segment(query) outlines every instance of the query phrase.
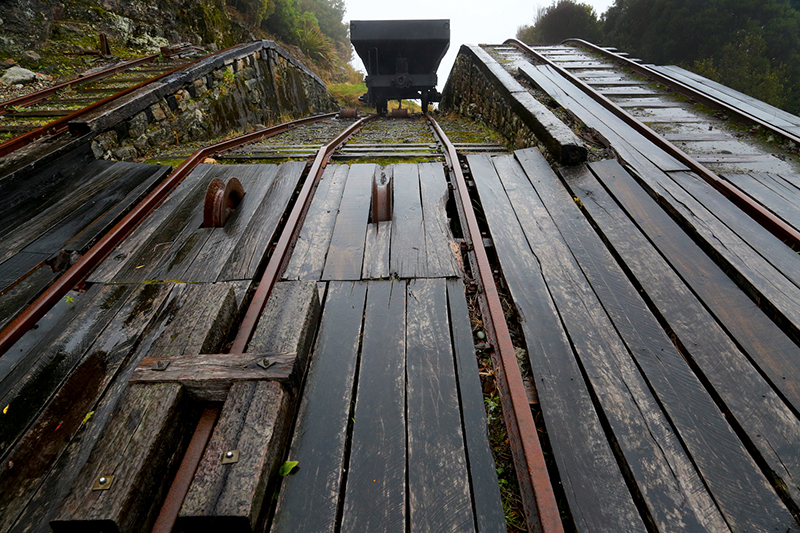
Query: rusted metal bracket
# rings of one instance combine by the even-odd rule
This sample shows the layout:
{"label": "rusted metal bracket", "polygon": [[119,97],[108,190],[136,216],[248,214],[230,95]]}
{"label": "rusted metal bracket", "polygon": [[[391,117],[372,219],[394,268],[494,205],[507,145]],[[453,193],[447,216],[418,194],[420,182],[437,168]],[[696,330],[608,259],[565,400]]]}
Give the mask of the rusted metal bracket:
{"label": "rusted metal bracket", "polygon": [[372,186],[372,223],[391,221],[393,212],[393,180],[391,176],[387,176],[384,170],[381,170],[374,175]]}
{"label": "rusted metal bracket", "polygon": [[209,185],[205,196],[204,207],[204,222],[203,226],[207,228],[220,228],[224,226],[228,218],[238,205],[245,193],[239,179],[232,177],[226,182],[218,178],[214,178]]}
{"label": "rusted metal bracket", "polygon": [[479,294],[484,323],[490,346],[496,347],[491,354],[496,373],[497,383],[501,391],[501,401],[527,520],[530,530],[548,533],[563,532],[563,526],[544,458],[538,434],[528,402],[525,388],[493,275],[476,217],[473,210],[466,182],[454,146],[433,118],[426,114],[436,137],[445,149],[444,155],[455,182],[456,202],[459,212],[466,224],[465,241],[474,248],[470,259],[482,290]]}

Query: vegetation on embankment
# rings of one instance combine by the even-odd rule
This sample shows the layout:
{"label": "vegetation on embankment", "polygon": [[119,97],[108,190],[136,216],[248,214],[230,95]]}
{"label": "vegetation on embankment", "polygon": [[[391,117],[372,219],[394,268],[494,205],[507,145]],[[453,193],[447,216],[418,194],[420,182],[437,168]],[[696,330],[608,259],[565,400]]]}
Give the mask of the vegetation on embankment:
{"label": "vegetation on embankment", "polygon": [[639,57],[646,62],[661,64],[676,64],[793,113],[800,114],[800,0],[721,0],[713,3],[694,0],[619,0],[599,17],[590,5],[568,0],[554,0],[552,4],[539,10],[532,25],[519,28],[516,36],[528,44],[554,44],[571,37],[582,38],[600,44],[613,46]]}
{"label": "vegetation on embankment", "polygon": [[[107,34],[112,54],[119,57],[129,57],[157,52],[160,46],[185,42],[203,46],[212,51],[255,39],[276,40],[327,82],[345,82],[355,74],[349,64],[352,51],[344,18],[344,0],[4,0],[0,5],[0,59],[12,59],[31,69],[58,77],[71,75],[105,60],[85,53],[99,49],[99,33]],[[26,60],[22,53],[28,50],[35,51],[42,59],[35,61]]]}
{"label": "vegetation on embankment", "polygon": [[[343,108],[358,109],[364,112],[375,113],[375,106],[369,106],[358,100],[359,97],[367,92],[366,84],[361,79],[361,75],[356,72],[352,79],[348,83],[332,84],[328,84],[328,91],[338,102]],[[412,113],[421,111],[421,107],[419,102],[407,100],[402,100],[402,107],[407,109]],[[390,101],[387,106],[390,111],[398,107],[398,101]]]}

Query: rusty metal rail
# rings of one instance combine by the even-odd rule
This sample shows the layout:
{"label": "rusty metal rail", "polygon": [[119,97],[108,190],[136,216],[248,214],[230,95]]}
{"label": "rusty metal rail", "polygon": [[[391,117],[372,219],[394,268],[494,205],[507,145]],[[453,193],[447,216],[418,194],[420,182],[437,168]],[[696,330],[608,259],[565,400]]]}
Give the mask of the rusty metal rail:
{"label": "rusty metal rail", "polygon": [[538,61],[551,67],[565,79],[580,89],[594,100],[641,134],[659,148],[689,168],[762,226],[786,244],[795,248],[800,246],[800,233],[773,213],[731,184],[718,178],[716,174],[695,160],[656,132],[564,69],[548,59],[517,39],[507,39],[504,44],[511,45],[532,56]]}
{"label": "rusty metal rail", "polygon": [[660,83],[685,96],[712,108],[722,110],[743,120],[760,126],[788,140],[800,145],[800,137],[759,118],[724,101],[699,91],[671,77],[662,74],[642,64],[581,39],[567,39],[562,43],[574,43],[613,60],[623,63],[626,67],[641,75]]}
{"label": "rusty metal rail", "polygon": [[309,171],[306,179],[265,270],[239,329],[230,351],[235,354],[244,353],[260,315],[287,259],[290,248],[296,237],[309,206],[313,191],[317,186],[324,170],[334,152],[352,136],[359,131],[366,122],[375,119],[378,115],[370,115],[361,119],[342,132],[327,144],[321,147],[317,153]]}
{"label": "rusty metal rail", "polygon": [[29,144],[38,139],[48,135],[57,135],[66,132],[69,128],[68,123],[116,99],[128,94],[160,79],[176,72],[198,61],[196,60],[191,62],[185,63],[175,68],[140,83],[127,88],[117,93],[102,99],[76,111],[33,130],[18,136],[0,144],[0,157],[7,155]]}
{"label": "rusty metal rail", "polygon": [[32,105],[42,101],[56,94],[60,91],[69,88],[74,88],[92,82],[104,79],[124,70],[154,61],[158,58],[160,54],[154,54],[124,62],[109,68],[100,70],[92,74],[75,78],[38,91],[1,102],[0,103],[0,116],[7,114],[10,107],[24,107]]}
{"label": "rusty metal rail", "polygon": [[471,207],[469,192],[454,146],[433,118],[426,114],[436,136],[443,146],[446,160],[455,181],[456,201],[461,217],[467,224],[465,235],[468,245],[472,250],[471,259],[482,289],[479,293],[484,325],[490,342],[495,348],[492,352],[492,359],[501,393],[501,402],[523,500],[523,505],[530,530],[552,533],[564,531],[554,493],[549,477],[536,426],[534,422],[498,292],[475,214]]}
{"label": "rusty metal rail", "polygon": [[[353,135],[359,131],[364,123],[377,117],[377,115],[370,115],[356,122],[319,149],[312,164],[265,270],[232,345],[229,352],[235,354],[244,353],[260,316],[286,262],[292,245],[295,241],[323,172],[333,153]],[[151,533],[171,533],[182,504],[188,492],[192,477],[202,458],[202,448],[199,453],[186,452]],[[191,442],[208,442],[208,419],[217,415],[208,412],[197,425]],[[239,139],[233,139],[225,149],[231,149],[245,143],[233,143]],[[336,116],[332,114],[325,117]]]}
{"label": "rusty metal rail", "polygon": [[229,140],[198,150],[174,171],[143,200],[137,205],[41,295],[6,327],[0,334],[0,354],[4,353],[27,331],[61,298],[84,279],[150,212],[163,202],[175,187],[204,159],[257,140],[282,133],[294,127],[334,117],[334,113],[297,120],[254,132],[238,138]]}

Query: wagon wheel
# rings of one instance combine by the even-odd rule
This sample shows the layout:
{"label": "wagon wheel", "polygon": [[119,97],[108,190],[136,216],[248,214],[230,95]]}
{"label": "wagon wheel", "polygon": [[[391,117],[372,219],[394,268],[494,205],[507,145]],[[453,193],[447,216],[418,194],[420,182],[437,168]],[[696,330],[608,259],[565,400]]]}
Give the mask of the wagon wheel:
{"label": "wagon wheel", "polygon": [[423,114],[427,113],[430,99],[428,91],[423,91],[422,94],[421,102],[422,112]]}
{"label": "wagon wheel", "polygon": [[387,114],[388,108],[388,101],[385,99],[379,99],[376,105],[376,110],[379,115],[384,116]]}

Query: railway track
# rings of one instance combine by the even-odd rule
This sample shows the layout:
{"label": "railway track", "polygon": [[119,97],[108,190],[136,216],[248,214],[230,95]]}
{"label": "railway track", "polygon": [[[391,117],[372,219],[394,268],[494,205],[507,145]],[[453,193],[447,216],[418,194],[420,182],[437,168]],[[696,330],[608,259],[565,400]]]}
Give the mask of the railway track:
{"label": "railway track", "polygon": [[[668,80],[662,76],[655,83],[630,69],[638,63],[619,56],[601,55],[598,47],[588,50],[576,45],[567,45],[532,48],[515,40],[508,40],[504,46],[490,47],[513,73],[518,73],[526,82],[580,117],[591,128],[611,137],[604,139],[605,144],[625,145],[614,141],[626,131],[614,125],[617,120],[630,128],[633,147],[639,135],[644,143],[654,145],[645,156],[665,171],[691,170],[791,247],[800,246],[798,222],[787,208],[785,199],[777,197],[773,189],[789,186],[790,190],[800,167],[796,144],[791,139],[768,135],[766,140],[752,127],[753,122],[742,114],[710,113],[677,91],[687,92],[685,85],[676,83],[674,88],[658,85]],[[627,162],[635,156],[621,155]],[[692,97],[703,100],[698,91]],[[734,118],[744,121],[737,124]]]}
{"label": "railway track", "polygon": [[155,54],[94,69],[76,78],[30,94],[0,102],[0,158],[45,135],[55,135],[68,131],[67,123],[101,105],[107,103],[189,64],[194,61],[183,56],[178,49],[168,58]]}
{"label": "railway track", "polygon": [[[214,525],[281,531],[421,529],[505,531],[506,523],[497,488],[497,467],[487,445],[483,387],[475,370],[476,351],[492,363],[480,363],[489,385],[495,380],[528,524],[543,531],[670,531],[678,522],[691,529],[723,532],[795,528],[800,515],[796,445],[800,435],[800,287],[793,244],[797,227],[777,198],[796,203],[794,153],[773,157],[779,144],[749,143],[749,129],[739,129],[625,69],[577,46],[525,48],[511,43],[484,47],[538,98],[559,104],[593,141],[605,143],[588,164],[552,168],[539,148],[510,151],[479,126],[462,119],[317,116],[253,133],[196,151],[109,230],[0,336],[0,455],[9,468],[0,472],[0,532],[32,523],[62,531],[113,521],[121,531],[191,529]],[[714,145],[756,156],[706,165],[696,160]],[[49,251],[29,248],[20,260],[40,261]],[[276,475],[281,464],[293,475]]]}
{"label": "railway track", "polygon": [[[86,280],[88,287],[124,286],[133,279],[165,283],[161,278],[179,277],[181,282],[208,277],[211,268],[208,257],[193,275],[191,267],[178,275],[176,261],[184,264],[197,254],[206,257],[206,251],[192,252],[186,246],[201,250],[212,243],[201,244],[209,234],[200,229],[201,241],[192,236],[196,229],[192,220],[173,219],[180,211],[173,211],[176,202],[186,202],[186,194],[197,196],[198,182],[206,183],[212,173],[227,181],[234,175],[240,176],[245,188],[245,200],[250,195],[264,195],[264,208],[271,202],[284,202],[256,229],[244,219],[233,226],[234,240],[242,238],[239,246],[249,247],[255,238],[259,255],[268,250],[268,261],[251,262],[246,275],[250,277],[263,270],[253,285],[255,289],[232,344],[228,350],[232,354],[244,354],[254,351],[258,336],[257,326],[265,313],[273,291],[279,291],[293,280],[329,280],[332,292],[346,280],[365,280],[358,283],[379,293],[393,284],[376,280],[398,278],[404,290],[412,290],[413,280],[419,277],[432,280],[419,286],[444,291],[446,277],[459,276],[458,244],[454,241],[447,220],[444,210],[449,194],[446,180],[452,180],[453,187],[462,191],[468,190],[463,176],[456,181],[455,173],[446,178],[442,165],[447,159],[449,168],[461,171],[454,146],[448,143],[442,129],[436,124],[433,130],[421,117],[399,120],[374,118],[339,120],[329,115],[270,129],[204,149],[195,154],[160,185],[139,205],[59,278],[33,306],[25,311],[2,334],[3,347],[18,341],[10,351],[25,353],[33,338],[24,335],[25,329],[37,322],[50,307],[67,297],[71,301],[80,301],[84,297],[68,291],[80,280]],[[528,476],[528,491],[542,497],[548,493],[543,487],[532,488],[532,483],[547,484],[541,477],[542,451],[531,447],[535,431],[510,338],[506,330],[502,309],[496,295],[484,305],[484,326],[490,342],[503,346],[494,354],[503,370],[497,382],[509,396],[508,412],[513,414],[512,434],[519,454],[515,453],[519,466]],[[350,209],[361,211],[366,207],[362,197],[379,170],[381,175],[394,175],[394,201],[387,204],[388,214],[378,215],[374,204],[370,219],[379,216],[388,217],[386,222],[375,221],[366,224],[379,229],[373,238],[368,230],[366,242],[342,229],[330,234],[337,209],[323,211],[321,204],[341,200],[340,217],[352,216]],[[61,379],[77,379],[69,368],[56,369],[46,357],[37,359],[30,353],[4,359],[7,364],[3,369],[3,400],[19,412],[19,394],[35,383],[42,372],[63,372]],[[179,503],[191,492],[192,475],[202,460],[202,453],[187,453],[154,531],[169,531],[178,518]],[[458,198],[460,212],[467,217],[454,225],[470,229],[462,237],[464,250],[481,250],[483,241],[471,211],[469,198]],[[194,447],[202,451],[211,436],[209,429],[216,419],[224,419],[227,415],[217,407],[205,410],[195,434]],[[468,430],[468,443],[478,438],[471,454],[475,476],[484,466],[494,476],[493,462],[482,465],[478,450],[485,454],[489,452],[481,442],[483,431],[479,425]],[[459,144],[470,153],[502,153],[506,148],[487,139],[462,138]],[[494,288],[493,274],[483,251],[483,258],[473,259],[474,285]],[[246,176],[256,176],[269,168],[280,168],[277,175],[297,184],[297,188],[274,184],[266,188]],[[320,232],[328,231],[330,250],[321,256],[323,262],[314,267],[313,241]],[[481,520],[499,520],[504,523],[502,508],[489,492],[488,500],[478,505],[492,510]],[[450,303],[465,312],[466,304],[457,303],[463,296],[463,285],[450,287]],[[366,255],[353,272],[351,262],[352,246],[360,247]],[[178,253],[164,272],[150,270],[149,265],[162,262],[174,252]],[[330,181],[332,176],[347,175],[349,167],[351,176],[347,190]],[[415,180],[418,167],[430,173],[416,185],[407,181],[412,175],[401,177],[413,171]],[[161,260],[152,257],[140,265],[130,266],[156,250],[167,253]],[[258,197],[250,197],[251,207],[237,217],[255,216],[254,206],[259,204]],[[479,393],[468,409],[478,409],[483,418],[483,403]],[[39,328],[35,338],[47,338],[58,331]],[[195,166],[209,157],[229,164]],[[163,206],[147,219],[141,218],[161,201]],[[173,236],[162,245],[159,240],[163,230]],[[478,389],[477,374],[459,379],[472,382]],[[332,317],[339,316],[334,303],[327,303]],[[304,157],[309,147],[317,148],[311,160]],[[178,198],[166,199],[164,194],[173,188]],[[49,397],[45,386],[36,395],[42,399]],[[393,216],[404,221],[396,222],[393,231],[390,222]],[[299,177],[307,159],[311,165]],[[457,393],[453,388],[452,394],[469,395],[464,389]],[[216,244],[209,251],[224,244],[212,237]],[[23,409],[33,416],[38,409]],[[4,441],[3,447],[7,451],[12,442]],[[424,219],[427,235],[420,232]],[[430,197],[424,201],[419,189]],[[316,460],[311,456],[303,460],[307,463]],[[281,165],[263,165],[264,160]],[[255,235],[273,235],[268,240]],[[162,224],[148,240],[160,220]],[[328,230],[320,230],[317,225],[328,226]],[[394,216],[391,208],[402,211]],[[129,234],[136,224],[142,225]],[[59,322],[58,311],[53,322]],[[453,130],[458,137],[458,125]],[[468,330],[459,335],[471,335]],[[91,271],[99,263],[99,270]],[[347,164],[334,164],[338,160]],[[355,238],[351,244],[344,243]]]}

